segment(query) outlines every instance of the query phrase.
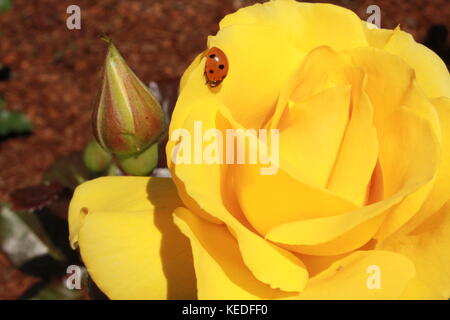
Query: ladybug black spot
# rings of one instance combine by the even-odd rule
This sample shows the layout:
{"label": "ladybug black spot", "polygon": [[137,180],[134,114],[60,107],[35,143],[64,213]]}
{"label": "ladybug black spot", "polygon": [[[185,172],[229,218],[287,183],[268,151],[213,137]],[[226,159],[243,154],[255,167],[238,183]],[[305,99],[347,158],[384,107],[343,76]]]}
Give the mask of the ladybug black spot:
{"label": "ladybug black spot", "polygon": [[212,59],[213,59],[217,56],[215,54],[211,54],[209,57]]}
{"label": "ladybug black spot", "polygon": [[213,70],[209,70],[209,74],[210,72],[211,74],[215,72]]}
{"label": "ladybug black spot", "polygon": [[219,64],[219,68],[223,70],[225,67],[222,63],[220,66]]}

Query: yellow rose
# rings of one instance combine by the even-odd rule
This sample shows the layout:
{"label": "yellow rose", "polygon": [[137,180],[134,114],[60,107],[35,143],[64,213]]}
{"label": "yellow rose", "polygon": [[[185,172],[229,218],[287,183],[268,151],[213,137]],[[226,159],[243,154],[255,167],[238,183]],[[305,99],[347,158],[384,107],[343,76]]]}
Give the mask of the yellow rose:
{"label": "yellow rose", "polygon": [[[449,299],[450,292],[450,77],[445,65],[434,53],[414,41],[411,35],[400,30],[373,29],[350,11],[338,6],[279,0],[242,9],[222,19],[218,34],[208,39],[208,48],[218,47],[226,54],[229,65],[228,75],[218,87],[212,88],[205,84],[204,69],[207,51],[200,54],[186,71],[180,83],[180,95],[172,118],[169,137],[179,128],[195,137],[195,123],[201,122],[203,130],[216,129],[225,135],[226,129],[276,129],[279,133],[279,162],[275,174],[260,174],[264,164],[176,163],[170,160],[182,156],[177,147],[182,139],[173,139],[167,144],[168,165],[174,179],[134,177],[109,177],[90,181],[77,188],[69,210],[70,237],[73,248],[79,243],[81,255],[91,276],[103,292],[115,299],[171,299],[184,298],[217,299]],[[246,145],[247,156],[253,150]]]}

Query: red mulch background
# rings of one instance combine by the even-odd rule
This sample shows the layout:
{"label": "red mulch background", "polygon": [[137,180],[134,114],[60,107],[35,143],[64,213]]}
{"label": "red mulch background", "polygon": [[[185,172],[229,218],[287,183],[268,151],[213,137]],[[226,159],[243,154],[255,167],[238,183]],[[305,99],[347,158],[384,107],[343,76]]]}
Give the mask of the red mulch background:
{"label": "red mulch background", "polygon": [[[96,92],[99,79],[99,71],[104,59],[106,44],[98,38],[105,34],[111,37],[131,67],[145,83],[179,77],[197,53],[205,49],[207,35],[217,33],[220,18],[244,5],[265,1],[235,0],[161,0],[138,1],[100,0],[96,1],[80,0],[13,0],[13,9],[0,15],[0,63],[10,69],[10,78],[6,81],[0,81],[0,94],[4,96],[8,109],[26,112],[35,127],[31,135],[0,141],[0,201],[8,201],[8,193],[13,189],[39,183],[45,170],[58,158],[73,151],[81,150],[91,137],[90,119],[92,102]],[[411,32],[417,41],[423,42],[429,28],[434,24],[448,25],[450,18],[450,6],[448,0],[417,0],[413,1],[393,0],[380,1],[372,0],[356,1],[319,1],[330,2],[352,9],[363,19],[367,19],[366,8],[373,3],[381,7],[381,23],[383,28],[392,28],[400,24],[404,30]],[[8,260],[0,254],[0,299],[18,297],[35,280],[11,269]],[[66,8],[73,3],[81,7],[81,30],[67,30],[66,25]]]}
{"label": "red mulch background", "polygon": [[38,282],[38,278],[24,274],[15,268],[5,255],[0,251],[0,299],[15,299],[19,297],[24,294],[27,289]]}

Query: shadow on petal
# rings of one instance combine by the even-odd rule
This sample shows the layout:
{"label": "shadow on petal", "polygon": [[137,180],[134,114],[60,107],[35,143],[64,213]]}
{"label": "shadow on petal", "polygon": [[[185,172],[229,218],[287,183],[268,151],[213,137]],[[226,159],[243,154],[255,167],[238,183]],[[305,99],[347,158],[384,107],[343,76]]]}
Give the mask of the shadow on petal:
{"label": "shadow on petal", "polygon": [[[148,199],[155,205],[153,217],[154,224],[161,233],[160,254],[162,264],[163,272],[167,280],[167,299],[194,299],[197,297],[196,292],[196,278],[193,264],[193,260],[191,248],[188,238],[182,234],[173,222],[172,213],[168,211],[167,201],[161,201],[161,197],[158,196],[158,190],[159,184],[154,179],[150,179],[147,186]],[[177,198],[176,202],[180,201]],[[179,271],[182,267],[182,272]],[[183,288],[180,292],[180,287]]]}

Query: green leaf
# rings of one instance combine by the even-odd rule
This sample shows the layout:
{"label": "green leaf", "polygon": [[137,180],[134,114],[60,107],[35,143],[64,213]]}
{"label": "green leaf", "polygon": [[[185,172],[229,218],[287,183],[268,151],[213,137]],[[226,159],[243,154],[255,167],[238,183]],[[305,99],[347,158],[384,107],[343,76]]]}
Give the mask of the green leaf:
{"label": "green leaf", "polygon": [[0,0],[0,13],[6,12],[7,11],[11,9],[12,7],[12,1],[10,0]]}
{"label": "green leaf", "polygon": [[64,186],[73,190],[77,186],[82,183],[92,178],[90,171],[86,167],[83,161],[83,154],[79,152],[76,152],[69,154],[58,160],[48,169],[44,175],[43,182],[57,182]]}
{"label": "green leaf", "polygon": [[59,249],[51,242],[39,220],[35,214],[26,212],[16,212],[5,205],[0,208],[0,247],[8,256],[12,263],[18,267],[22,266],[27,262],[35,258],[48,255],[57,261],[63,262],[66,259]]}
{"label": "green leaf", "polygon": [[16,112],[10,111],[5,109],[5,103],[4,99],[0,96],[0,137],[15,133],[23,133],[28,132],[32,130],[32,125],[26,115],[20,112]]}

